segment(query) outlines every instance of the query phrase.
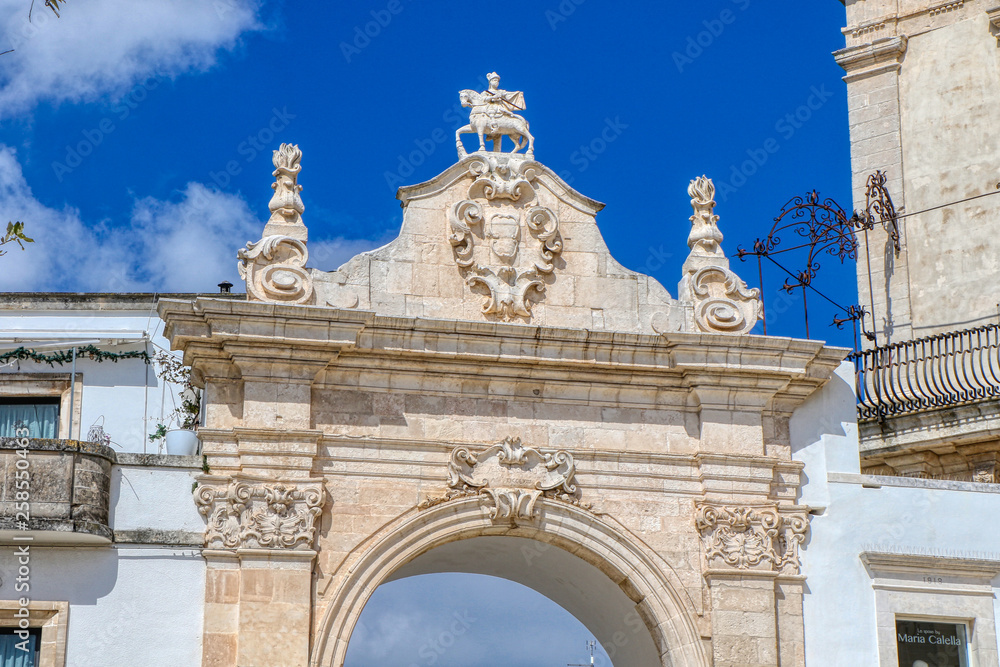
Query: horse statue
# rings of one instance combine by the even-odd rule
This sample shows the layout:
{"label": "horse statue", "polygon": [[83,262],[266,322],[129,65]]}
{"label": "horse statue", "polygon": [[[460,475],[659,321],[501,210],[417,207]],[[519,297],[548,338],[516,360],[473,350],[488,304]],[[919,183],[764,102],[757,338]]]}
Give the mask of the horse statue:
{"label": "horse statue", "polygon": [[510,92],[497,89],[500,77],[493,72],[489,76],[489,89],[481,93],[468,89],[460,91],[460,99],[462,107],[471,107],[469,124],[458,129],[456,133],[456,142],[459,158],[463,158],[467,155],[460,138],[462,134],[473,133],[479,136],[479,151],[485,151],[485,139],[493,141],[493,152],[500,152],[502,138],[505,134],[514,141],[515,147],[511,152],[516,153],[527,145],[526,157],[533,158],[533,137],[530,133],[528,122],[520,115],[513,113],[512,109],[523,110],[523,94],[519,92]]}

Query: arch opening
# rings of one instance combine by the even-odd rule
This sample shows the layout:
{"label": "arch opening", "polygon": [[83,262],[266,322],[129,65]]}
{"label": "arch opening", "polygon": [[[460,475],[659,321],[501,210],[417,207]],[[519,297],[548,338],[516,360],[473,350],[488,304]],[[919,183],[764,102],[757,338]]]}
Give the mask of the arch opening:
{"label": "arch opening", "polygon": [[512,581],[533,590],[558,605],[585,626],[603,647],[613,665],[626,665],[630,667],[659,667],[661,663],[656,645],[633,601],[615,582],[593,565],[557,546],[523,537],[505,536],[478,536],[447,543],[421,554],[392,573],[385,583],[422,575],[453,573],[484,575]]}
{"label": "arch opening", "polygon": [[614,664],[635,667],[707,667],[711,663],[696,620],[700,609],[667,563],[617,523],[567,503],[540,498],[535,519],[523,524],[496,523],[479,497],[474,497],[408,511],[384,526],[342,561],[331,587],[322,592],[321,617],[310,666],[315,667],[343,667],[348,643],[363,609],[376,589],[384,583],[431,572],[462,572],[498,576],[526,586],[551,599],[586,626],[606,648]]}
{"label": "arch opening", "polygon": [[[502,655],[502,664],[512,667],[589,663],[588,642],[594,639],[593,634],[573,616],[554,602],[529,588],[509,580],[486,575],[460,573],[421,574],[384,583],[374,593],[364,608],[349,643],[344,667],[495,667]],[[612,663],[602,648],[597,646],[594,654],[596,667],[610,667]]]}

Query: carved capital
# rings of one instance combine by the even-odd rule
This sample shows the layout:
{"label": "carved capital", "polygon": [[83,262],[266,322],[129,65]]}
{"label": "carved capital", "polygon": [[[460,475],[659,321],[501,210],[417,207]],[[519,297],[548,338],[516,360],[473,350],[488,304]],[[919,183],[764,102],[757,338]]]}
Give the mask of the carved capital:
{"label": "carved capital", "polygon": [[195,493],[195,500],[201,514],[207,518],[205,547],[217,549],[260,548],[269,549],[310,550],[313,546],[317,518],[321,513],[325,500],[325,492],[320,481],[290,484],[279,482],[254,480],[241,477],[217,477],[203,476]]}
{"label": "carved capital", "polygon": [[707,565],[711,568],[721,567],[739,570],[766,571],[794,574],[798,573],[800,568],[798,548],[804,541],[808,531],[808,515],[802,512],[790,513],[780,511],[777,506],[723,506],[705,503],[699,503],[696,508],[695,525],[702,536]]}
{"label": "carved capital", "polygon": [[247,243],[246,248],[238,251],[240,277],[246,282],[248,301],[280,302],[300,304],[309,302],[313,294],[313,281],[305,266],[308,259],[308,252],[305,242],[288,236],[274,235],[266,236],[256,243]]}
{"label": "carved capital", "polygon": [[454,449],[448,463],[448,492],[445,496],[431,499],[421,504],[421,509],[457,498],[479,495],[490,510],[490,517],[495,520],[535,520],[537,500],[542,497],[554,499],[589,508],[581,504],[574,481],[575,463],[571,454],[562,450],[546,453],[523,445],[519,438],[509,438],[476,454],[463,445]]}

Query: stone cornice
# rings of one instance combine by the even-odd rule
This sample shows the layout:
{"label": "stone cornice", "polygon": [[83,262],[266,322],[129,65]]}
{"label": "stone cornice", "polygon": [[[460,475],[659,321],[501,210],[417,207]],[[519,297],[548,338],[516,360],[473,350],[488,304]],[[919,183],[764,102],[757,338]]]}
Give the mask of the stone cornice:
{"label": "stone cornice", "polygon": [[876,578],[886,578],[887,574],[902,575],[924,575],[930,572],[943,575],[966,579],[980,580],[987,585],[1000,571],[1000,560],[977,558],[968,558],[940,555],[875,552],[866,551],[860,554],[860,558]]}
{"label": "stone cornice", "polygon": [[828,380],[848,351],[815,342],[788,338],[685,333],[651,335],[480,322],[378,316],[372,313],[318,307],[200,299],[194,302],[163,301],[159,307],[174,348],[183,349],[185,362],[197,367],[230,364],[246,374],[248,365],[266,364],[269,375],[309,381],[331,363],[339,369],[356,367],[373,373],[422,374],[432,372],[516,380],[546,380],[569,387],[583,382],[656,387],[661,391],[687,392],[696,389],[698,400],[721,408],[734,405],[757,410],[774,398],[774,408],[787,413]]}
{"label": "stone cornice", "polygon": [[834,53],[835,61],[848,73],[843,79],[848,82],[861,78],[891,71],[898,71],[907,46],[907,36],[895,36],[879,39],[867,44],[845,48]]}

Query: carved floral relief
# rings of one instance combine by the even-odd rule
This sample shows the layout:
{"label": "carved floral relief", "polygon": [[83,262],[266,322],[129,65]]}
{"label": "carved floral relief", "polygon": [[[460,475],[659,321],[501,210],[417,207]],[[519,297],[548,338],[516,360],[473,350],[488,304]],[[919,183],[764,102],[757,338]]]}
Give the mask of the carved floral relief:
{"label": "carved floral relief", "polygon": [[758,570],[785,571],[795,573],[799,571],[798,547],[804,542],[808,529],[808,517],[803,513],[780,513],[775,506],[720,506],[708,504],[699,504],[696,513],[696,526],[702,536],[708,567],[726,567],[741,570]]}
{"label": "carved floral relief", "polygon": [[523,445],[520,439],[508,437],[503,441],[477,453],[463,446],[453,449],[448,466],[448,493],[443,497],[430,499],[420,506],[425,508],[460,497],[479,496],[490,509],[490,517],[495,520],[533,520],[536,515],[536,504],[539,498],[544,497],[580,505],[574,480],[575,463],[571,454],[562,450],[546,453]]}
{"label": "carved floral relief", "polygon": [[205,537],[205,547],[218,549],[258,548],[307,550],[312,548],[316,529],[315,523],[322,510],[325,498],[324,490],[319,483],[305,485],[274,482],[261,483],[230,479],[222,484],[203,484],[196,489],[195,498],[200,513],[208,518]]}

